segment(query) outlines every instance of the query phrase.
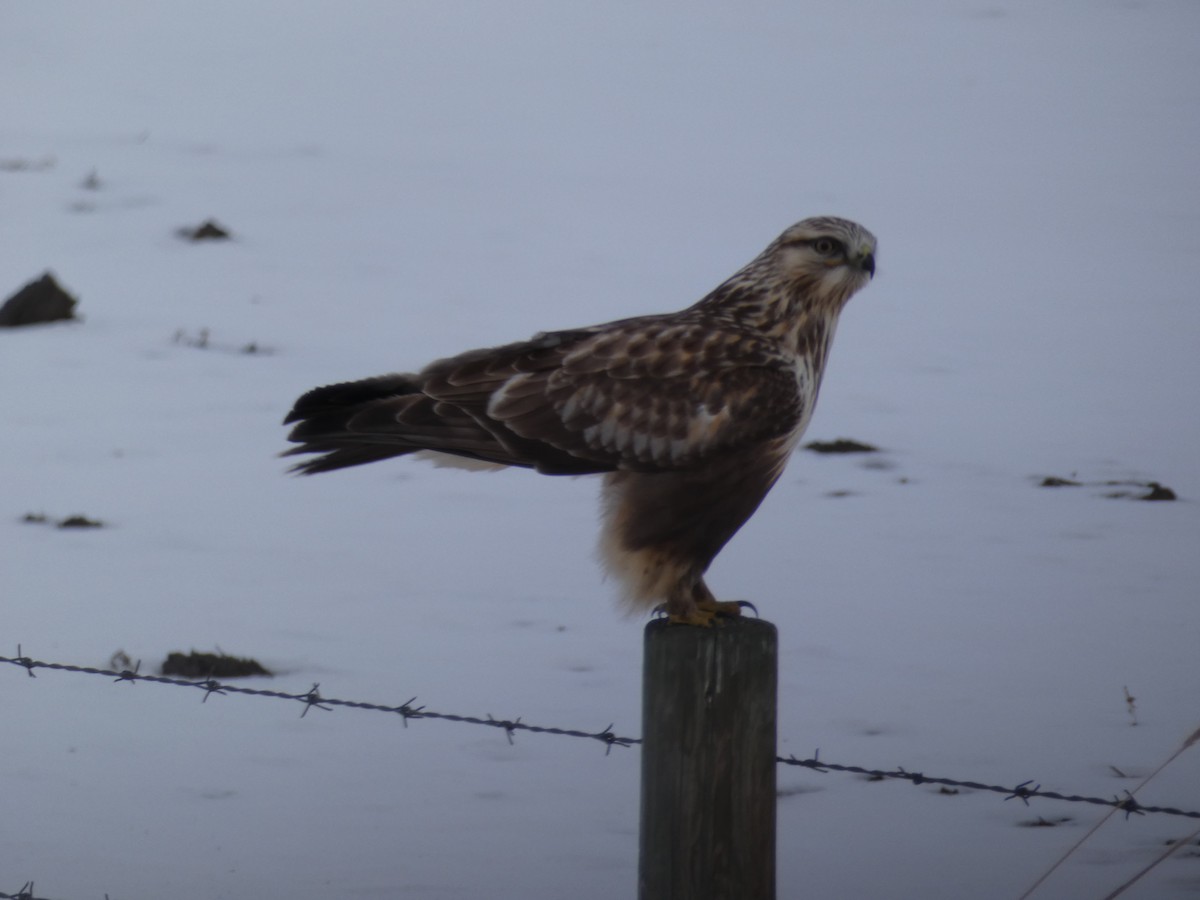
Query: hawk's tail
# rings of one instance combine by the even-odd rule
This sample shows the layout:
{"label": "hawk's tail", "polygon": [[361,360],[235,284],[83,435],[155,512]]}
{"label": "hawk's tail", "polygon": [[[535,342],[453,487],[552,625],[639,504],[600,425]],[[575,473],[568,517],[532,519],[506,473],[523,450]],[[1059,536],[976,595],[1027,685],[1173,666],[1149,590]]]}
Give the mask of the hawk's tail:
{"label": "hawk's tail", "polygon": [[305,454],[322,454],[292,467],[291,471],[306,474],[313,474],[372,462],[413,452],[422,448],[394,441],[383,443],[368,440],[351,428],[351,421],[378,402],[421,393],[419,382],[412,375],[395,374],[315,388],[301,396],[285,419],[284,424],[296,423],[288,439],[300,445],[283,452],[281,456]]}

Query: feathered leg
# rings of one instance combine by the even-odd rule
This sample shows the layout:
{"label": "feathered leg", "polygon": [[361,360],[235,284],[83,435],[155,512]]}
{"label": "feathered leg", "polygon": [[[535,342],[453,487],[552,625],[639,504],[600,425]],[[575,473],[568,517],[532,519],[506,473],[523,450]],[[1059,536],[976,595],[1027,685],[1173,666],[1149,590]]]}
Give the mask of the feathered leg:
{"label": "feathered leg", "polygon": [[732,456],[698,471],[649,473],[617,472],[604,476],[604,527],[601,538],[601,555],[608,571],[623,584],[626,607],[640,612],[663,604],[671,621],[703,626],[710,625],[717,614],[738,614],[741,605],[717,601],[702,578],[716,554],[752,514],[777,479],[786,457],[770,444],[756,454]]}

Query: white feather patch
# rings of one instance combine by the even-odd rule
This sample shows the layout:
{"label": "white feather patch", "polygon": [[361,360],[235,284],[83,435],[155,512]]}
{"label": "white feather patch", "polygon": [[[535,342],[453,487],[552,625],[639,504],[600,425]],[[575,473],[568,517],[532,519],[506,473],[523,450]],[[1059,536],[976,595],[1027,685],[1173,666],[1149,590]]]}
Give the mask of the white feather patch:
{"label": "white feather patch", "polygon": [[433,463],[438,468],[455,468],[473,471],[496,471],[510,467],[506,465],[432,450],[422,450],[411,454],[416,458]]}

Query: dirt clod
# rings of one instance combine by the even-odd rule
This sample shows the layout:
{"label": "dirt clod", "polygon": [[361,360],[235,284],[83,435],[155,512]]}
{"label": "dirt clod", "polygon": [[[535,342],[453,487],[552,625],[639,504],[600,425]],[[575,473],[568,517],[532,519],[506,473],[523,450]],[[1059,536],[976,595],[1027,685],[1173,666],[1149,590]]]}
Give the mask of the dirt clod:
{"label": "dirt clod", "polygon": [[0,327],[14,327],[76,318],[74,311],[78,301],[61,287],[50,272],[46,272],[42,277],[27,284],[6,300],[0,308]]}
{"label": "dirt clod", "polygon": [[180,652],[170,652],[161,667],[161,674],[187,678],[226,678],[256,676],[271,676],[272,673],[252,658],[242,658],[221,653],[207,653],[194,651],[187,654]]}

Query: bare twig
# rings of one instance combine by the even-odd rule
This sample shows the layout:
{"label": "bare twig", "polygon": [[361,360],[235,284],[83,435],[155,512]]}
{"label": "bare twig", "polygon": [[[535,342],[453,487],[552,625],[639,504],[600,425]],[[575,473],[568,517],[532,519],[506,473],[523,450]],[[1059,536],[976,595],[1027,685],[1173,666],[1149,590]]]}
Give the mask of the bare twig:
{"label": "bare twig", "polygon": [[[1121,806],[1115,806],[1095,824],[1059,858],[1020,896],[1019,900],[1026,900],[1097,831],[1105,824]],[[1150,807],[1137,806],[1133,796],[1184,752],[1200,740],[1200,728],[1183,740],[1181,745],[1131,791],[1126,792],[1129,804],[1133,804],[1133,811],[1140,812],[1153,811]],[[1117,893],[1121,892],[1169,856],[1173,850],[1163,854],[1129,882],[1117,889]],[[1192,817],[1200,818],[1193,813]]]}

